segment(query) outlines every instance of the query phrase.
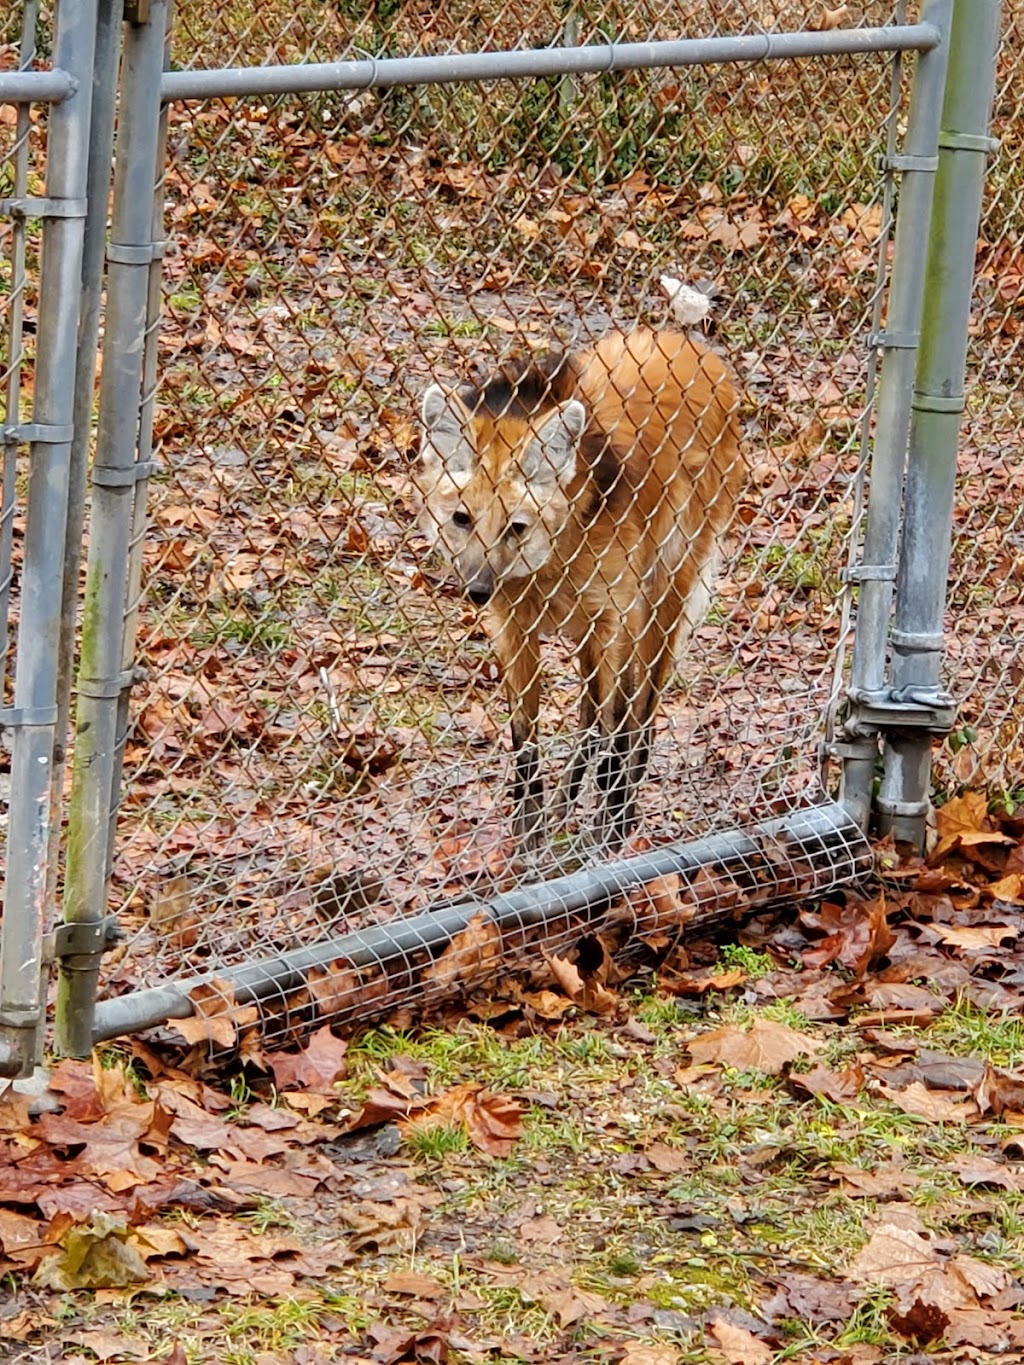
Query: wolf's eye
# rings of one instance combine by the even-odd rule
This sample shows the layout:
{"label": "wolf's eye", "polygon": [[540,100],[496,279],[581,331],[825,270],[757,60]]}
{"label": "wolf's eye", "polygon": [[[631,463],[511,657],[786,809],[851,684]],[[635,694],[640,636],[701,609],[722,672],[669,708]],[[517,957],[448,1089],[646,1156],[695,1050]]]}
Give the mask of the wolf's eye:
{"label": "wolf's eye", "polygon": [[524,521],[512,521],[507,528],[507,534],[510,539],[516,540],[520,539],[527,533],[530,528],[529,523]]}
{"label": "wolf's eye", "polygon": [[461,528],[469,528],[472,524],[472,519],[469,513],[461,509],[454,512],[451,519],[453,524]]}

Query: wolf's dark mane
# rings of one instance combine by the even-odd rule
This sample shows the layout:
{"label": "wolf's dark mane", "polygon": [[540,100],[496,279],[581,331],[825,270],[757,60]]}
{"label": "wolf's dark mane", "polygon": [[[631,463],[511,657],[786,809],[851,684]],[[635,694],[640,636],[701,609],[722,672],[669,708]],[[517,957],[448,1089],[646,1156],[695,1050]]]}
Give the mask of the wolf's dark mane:
{"label": "wolf's dark mane", "polygon": [[481,385],[471,384],[461,390],[460,396],[471,414],[485,413],[499,420],[504,417],[527,421],[542,418],[556,406],[573,398],[583,402],[588,412],[588,425],[580,444],[582,463],[592,471],[592,493],[580,510],[585,523],[602,505],[628,497],[630,491],[621,473],[626,452],[616,450],[605,432],[595,426],[589,405],[577,388],[577,372],[573,355],[565,353],[552,353],[539,360],[531,357],[514,359],[508,362],[491,378]]}
{"label": "wolf's dark mane", "polygon": [[481,385],[470,384],[459,394],[471,413],[484,412],[496,418],[508,417],[526,420],[538,416],[575,395],[576,379],[571,357],[561,353],[553,353],[539,360],[530,357],[512,359],[502,366],[498,373]]}

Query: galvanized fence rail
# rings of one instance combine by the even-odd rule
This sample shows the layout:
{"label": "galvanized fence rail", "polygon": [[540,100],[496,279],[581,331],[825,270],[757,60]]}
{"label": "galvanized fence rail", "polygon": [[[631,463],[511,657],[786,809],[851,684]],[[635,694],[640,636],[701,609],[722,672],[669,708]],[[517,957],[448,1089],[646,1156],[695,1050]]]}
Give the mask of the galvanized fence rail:
{"label": "galvanized fence rail", "polygon": [[[59,100],[47,125],[46,175],[61,172],[61,109],[91,149],[76,162],[91,215],[47,254],[84,281],[46,321],[81,327],[78,369],[39,332],[63,368],[63,482],[29,485],[16,666],[51,702],[41,729],[16,710],[0,1000],[5,1072],[28,1066],[39,1050],[44,955],[58,960],[57,1046],[81,1054],[96,1039],[195,1013],[280,1035],[425,1004],[488,980],[508,955],[569,947],[581,934],[638,935],[656,953],[679,933],[862,876],[871,863],[863,836],[885,737],[882,813],[898,833],[921,837],[931,739],[953,723],[937,674],[942,554],[923,554],[916,524],[950,517],[949,481],[926,478],[935,438],[952,468],[974,241],[998,6],[927,0],[909,23],[906,3],[865,5],[862,28],[802,33],[794,5],[706,3],[553,12],[547,5],[447,7],[426,33],[414,7],[259,7],[242,30],[180,0],[168,64],[166,0],[126,11],[98,429],[87,520],[84,497],[120,15],[101,2],[88,41],[59,9],[52,72],[0,73],[0,97]],[[540,767],[586,774],[539,851],[510,838],[503,700],[486,639],[415,519],[416,415],[422,391],[554,346],[585,350],[614,327],[676,325],[657,280],[664,274],[713,296],[709,345],[741,376],[751,476],[726,533],[716,597],[694,634],[661,711],[637,831],[618,857],[595,845],[606,760],[575,736],[573,654],[558,637],[545,646]],[[62,766],[83,526],[89,530],[64,877],[58,878],[63,787],[49,775]],[[64,603],[63,633],[37,608],[28,548],[46,539],[47,603]],[[26,286],[13,237],[9,385],[17,383],[16,306]],[[913,391],[923,287],[949,275],[954,283],[929,293],[924,359]],[[822,782],[822,740],[843,766],[842,805]],[[49,757],[23,788],[29,732]],[[937,178],[940,211],[927,264],[923,251]],[[44,941],[60,883],[65,927]],[[31,865],[30,914],[13,883]],[[908,511],[900,513],[912,406]],[[895,663],[887,666],[897,561]],[[15,166],[24,160],[26,116],[19,112]],[[940,121],[948,53],[959,54]]]}

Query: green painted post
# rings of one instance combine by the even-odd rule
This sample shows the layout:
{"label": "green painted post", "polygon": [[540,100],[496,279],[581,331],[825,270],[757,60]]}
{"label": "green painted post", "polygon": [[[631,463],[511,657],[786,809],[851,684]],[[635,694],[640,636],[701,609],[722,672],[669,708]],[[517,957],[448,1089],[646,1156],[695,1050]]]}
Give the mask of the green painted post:
{"label": "green painted post", "polygon": [[976,245],[988,155],[994,149],[989,133],[1001,12],[1001,0],[955,0],[940,144],[940,156],[926,262],[925,296],[914,395],[892,647],[892,702],[933,714],[936,723],[891,729],[886,735],[883,776],[877,804],[880,828],[902,841],[923,845],[928,805],[932,736],[948,729],[952,700],[942,687],[941,671],[946,590],[951,544],[960,420],[964,405],[968,327],[973,286]]}

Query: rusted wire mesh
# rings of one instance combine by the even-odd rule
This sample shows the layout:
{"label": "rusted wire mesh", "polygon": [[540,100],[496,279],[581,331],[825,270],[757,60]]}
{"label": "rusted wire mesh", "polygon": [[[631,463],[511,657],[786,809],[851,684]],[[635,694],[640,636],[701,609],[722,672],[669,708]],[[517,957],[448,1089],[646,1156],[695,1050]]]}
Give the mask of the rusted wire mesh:
{"label": "rusted wire mesh", "polygon": [[[125,765],[113,890],[130,938],[110,964],[109,990],[267,956],[469,892],[482,895],[595,858],[595,771],[545,847],[525,859],[510,835],[508,709],[481,621],[416,523],[419,398],[432,380],[450,388],[519,354],[588,349],[613,329],[666,322],[663,273],[710,294],[712,325],[701,340],[739,376],[750,474],[725,534],[718,586],[662,706],[633,848],[760,819],[811,799],[819,787],[818,743],[847,623],[842,575],[856,531],[856,489],[879,244],[886,228],[881,171],[892,80],[889,62],[879,58],[646,73],[175,107],[166,180],[168,245],[157,431],[163,472],[152,480],[140,664]],[[555,11],[549,6],[446,8],[444,18],[407,3],[352,19],[319,6],[210,11],[180,6],[176,63],[201,65],[618,37],[665,37],[806,21],[788,4],[753,16],[732,5]],[[551,785],[576,752],[579,685],[567,641],[545,643],[540,763]],[[890,18],[891,6],[870,5],[866,22]]]}

